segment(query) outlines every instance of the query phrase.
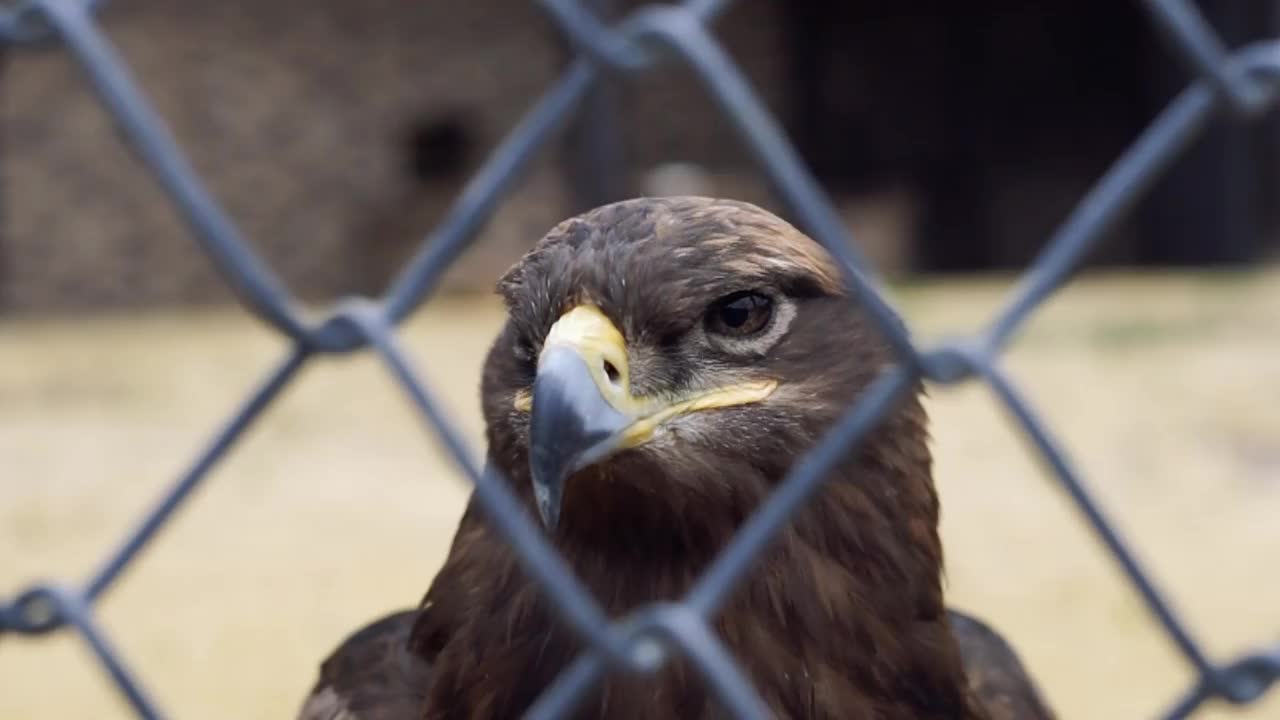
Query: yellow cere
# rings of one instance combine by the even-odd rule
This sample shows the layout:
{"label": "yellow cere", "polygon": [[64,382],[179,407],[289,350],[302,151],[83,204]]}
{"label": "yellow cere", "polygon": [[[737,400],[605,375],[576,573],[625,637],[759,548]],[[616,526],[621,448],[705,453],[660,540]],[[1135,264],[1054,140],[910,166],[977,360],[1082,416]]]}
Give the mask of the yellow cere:
{"label": "yellow cere", "polygon": [[[624,337],[599,308],[583,304],[567,312],[553,325],[546,339],[543,352],[554,346],[569,346],[582,356],[604,398],[616,409],[636,420],[622,432],[621,447],[634,447],[647,441],[661,424],[675,416],[698,411],[759,402],[768,397],[778,386],[775,380],[750,381],[698,392],[682,397],[636,397],[629,392],[629,371]],[[514,398],[514,408],[526,413],[531,409],[532,399],[528,390],[520,390]],[[612,365],[617,374],[616,382],[610,379],[604,363]]]}

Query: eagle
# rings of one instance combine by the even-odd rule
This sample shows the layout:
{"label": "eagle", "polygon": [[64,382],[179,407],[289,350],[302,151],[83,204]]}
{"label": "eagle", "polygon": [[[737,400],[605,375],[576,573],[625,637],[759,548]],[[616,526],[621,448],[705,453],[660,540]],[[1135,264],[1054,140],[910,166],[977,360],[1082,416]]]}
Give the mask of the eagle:
{"label": "eagle", "polygon": [[[683,196],[634,198],[598,207],[554,226],[497,282],[507,316],[485,359],[480,387],[488,458],[608,616],[619,619],[647,604],[678,601],[801,457],[896,358],[828,250],[786,221],[757,206],[736,200]],[[906,398],[828,473],[823,486],[756,560],[711,624],[774,717],[798,720],[1049,720],[1053,716],[1014,650],[989,625],[944,603],[943,553],[922,382],[917,381]],[[531,579],[473,496],[464,511],[447,557],[418,606],[377,619],[346,638],[326,659],[300,713],[299,720],[502,720],[521,717],[585,646]],[[706,719],[726,716],[699,674],[677,652],[652,675],[610,674],[573,711],[577,720]]]}

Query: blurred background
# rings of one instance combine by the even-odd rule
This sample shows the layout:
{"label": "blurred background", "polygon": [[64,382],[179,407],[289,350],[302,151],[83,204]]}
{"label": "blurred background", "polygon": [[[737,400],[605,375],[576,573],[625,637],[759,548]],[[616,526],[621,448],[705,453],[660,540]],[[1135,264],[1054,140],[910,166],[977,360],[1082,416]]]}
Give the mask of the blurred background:
{"label": "blurred background", "polygon": [[[740,0],[714,25],[717,36],[788,132],[922,340],[977,330],[1085,191],[1191,77],[1135,3]],[[183,469],[287,347],[240,308],[154,182],[128,152],[64,49],[54,46],[0,51],[0,598],[40,578],[81,579]],[[1280,640],[1280,520],[1280,112],[1248,125],[1222,115],[1088,258],[1084,271],[1031,321],[1009,354],[1007,366],[1208,648],[1221,658]],[[533,3],[510,0],[434,2],[116,0],[100,11],[100,21],[205,181],[295,295],[309,303],[380,292],[416,249],[490,150],[571,59],[570,47]],[[469,489],[372,357],[320,360],[262,418],[99,608],[99,618],[153,695],[176,718],[290,718],[324,655],[349,631],[378,613],[416,603],[442,559]],[[1192,676],[986,390],[932,388],[930,400],[953,603],[991,619],[1016,645],[1065,718],[1149,718],[1186,687]],[[493,281],[559,219],[586,208],[637,194],[705,193],[753,201],[790,218],[690,73],[675,65],[601,86],[488,223],[424,309],[405,324],[404,341],[479,453],[478,363],[502,320]],[[111,686],[74,637],[0,639],[0,718],[129,717]],[[1280,35],[1280,4],[1272,0],[1206,0],[1198,5],[1230,47]],[[1197,717],[1277,717],[1275,698],[1236,712],[1214,706]],[[602,18],[617,18],[640,3],[590,0]]]}

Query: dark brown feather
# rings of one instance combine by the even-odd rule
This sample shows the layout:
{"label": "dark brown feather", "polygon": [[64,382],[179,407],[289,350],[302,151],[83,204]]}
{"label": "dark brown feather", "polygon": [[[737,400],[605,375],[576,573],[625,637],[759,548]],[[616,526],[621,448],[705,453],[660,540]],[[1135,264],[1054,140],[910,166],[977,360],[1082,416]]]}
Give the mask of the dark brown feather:
{"label": "dark brown feather", "polygon": [[950,611],[951,623],[962,653],[970,687],[991,720],[1055,720],[1055,716],[1015,651],[994,629],[972,615],[954,609]]}
{"label": "dark brown feather", "polygon": [[407,610],[385,616],[365,626],[344,640],[321,665],[319,678],[306,699],[297,720],[408,720],[419,717],[430,678],[430,666],[425,660],[409,652],[408,639],[419,610]]}
{"label": "dark brown feather", "polygon": [[[854,309],[827,253],[790,225],[750,204],[702,198],[640,199],[606,206],[557,225],[499,284],[509,317],[486,358],[481,390],[489,456],[527,507],[532,506],[528,459],[528,417],[512,403],[533,381],[540,344],[553,322],[574,304],[590,302],[612,319],[626,338],[632,392],[669,393],[749,379],[777,379],[779,389],[764,403],[724,408],[671,421],[662,436],[569,477],[553,543],[611,617],[621,617],[646,604],[678,600],[798,459],[894,358],[861,309]],[[987,717],[966,676],[961,650],[942,598],[943,560],[925,414],[919,385],[834,469],[826,483],[769,546],[714,620],[714,628],[776,716],[785,719],[970,720]],[[419,717],[428,720],[501,720],[518,717],[583,648],[472,500],[464,514],[447,560],[425,595],[408,647],[432,669]],[[684,659],[676,658],[651,677],[612,676],[585,699],[574,718],[624,720],[723,717],[704,684]],[[698,334],[705,308],[726,293],[767,288],[794,310],[783,341],[747,356],[719,351]]]}
{"label": "dark brown feather", "polygon": [[[430,676],[428,662],[407,652],[407,640],[415,622],[416,610],[396,613],[379,619],[343,642],[324,663],[320,682],[315,686],[298,720],[417,720],[421,715],[421,705]],[[969,686],[991,720],[1056,720],[1051,711],[1014,650],[997,632],[972,615],[951,608],[949,615],[961,652]],[[401,671],[390,673],[371,672],[370,668],[385,667],[388,658],[394,658]]]}

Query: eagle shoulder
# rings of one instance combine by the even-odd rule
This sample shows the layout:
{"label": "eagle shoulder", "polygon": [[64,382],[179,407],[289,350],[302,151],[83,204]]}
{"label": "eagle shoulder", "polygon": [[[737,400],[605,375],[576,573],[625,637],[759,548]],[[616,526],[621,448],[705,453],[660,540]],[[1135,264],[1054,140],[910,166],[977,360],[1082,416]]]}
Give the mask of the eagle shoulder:
{"label": "eagle shoulder", "polygon": [[990,720],[1055,720],[1056,716],[1049,707],[1015,651],[997,631],[975,617],[953,608],[948,608],[948,617],[962,657],[962,662],[971,692]]}
{"label": "eagle shoulder", "polygon": [[409,651],[408,641],[419,610],[405,610],[386,615],[364,626],[346,638],[321,664],[319,677],[300,709],[297,720],[418,720],[430,678],[430,664]]}

